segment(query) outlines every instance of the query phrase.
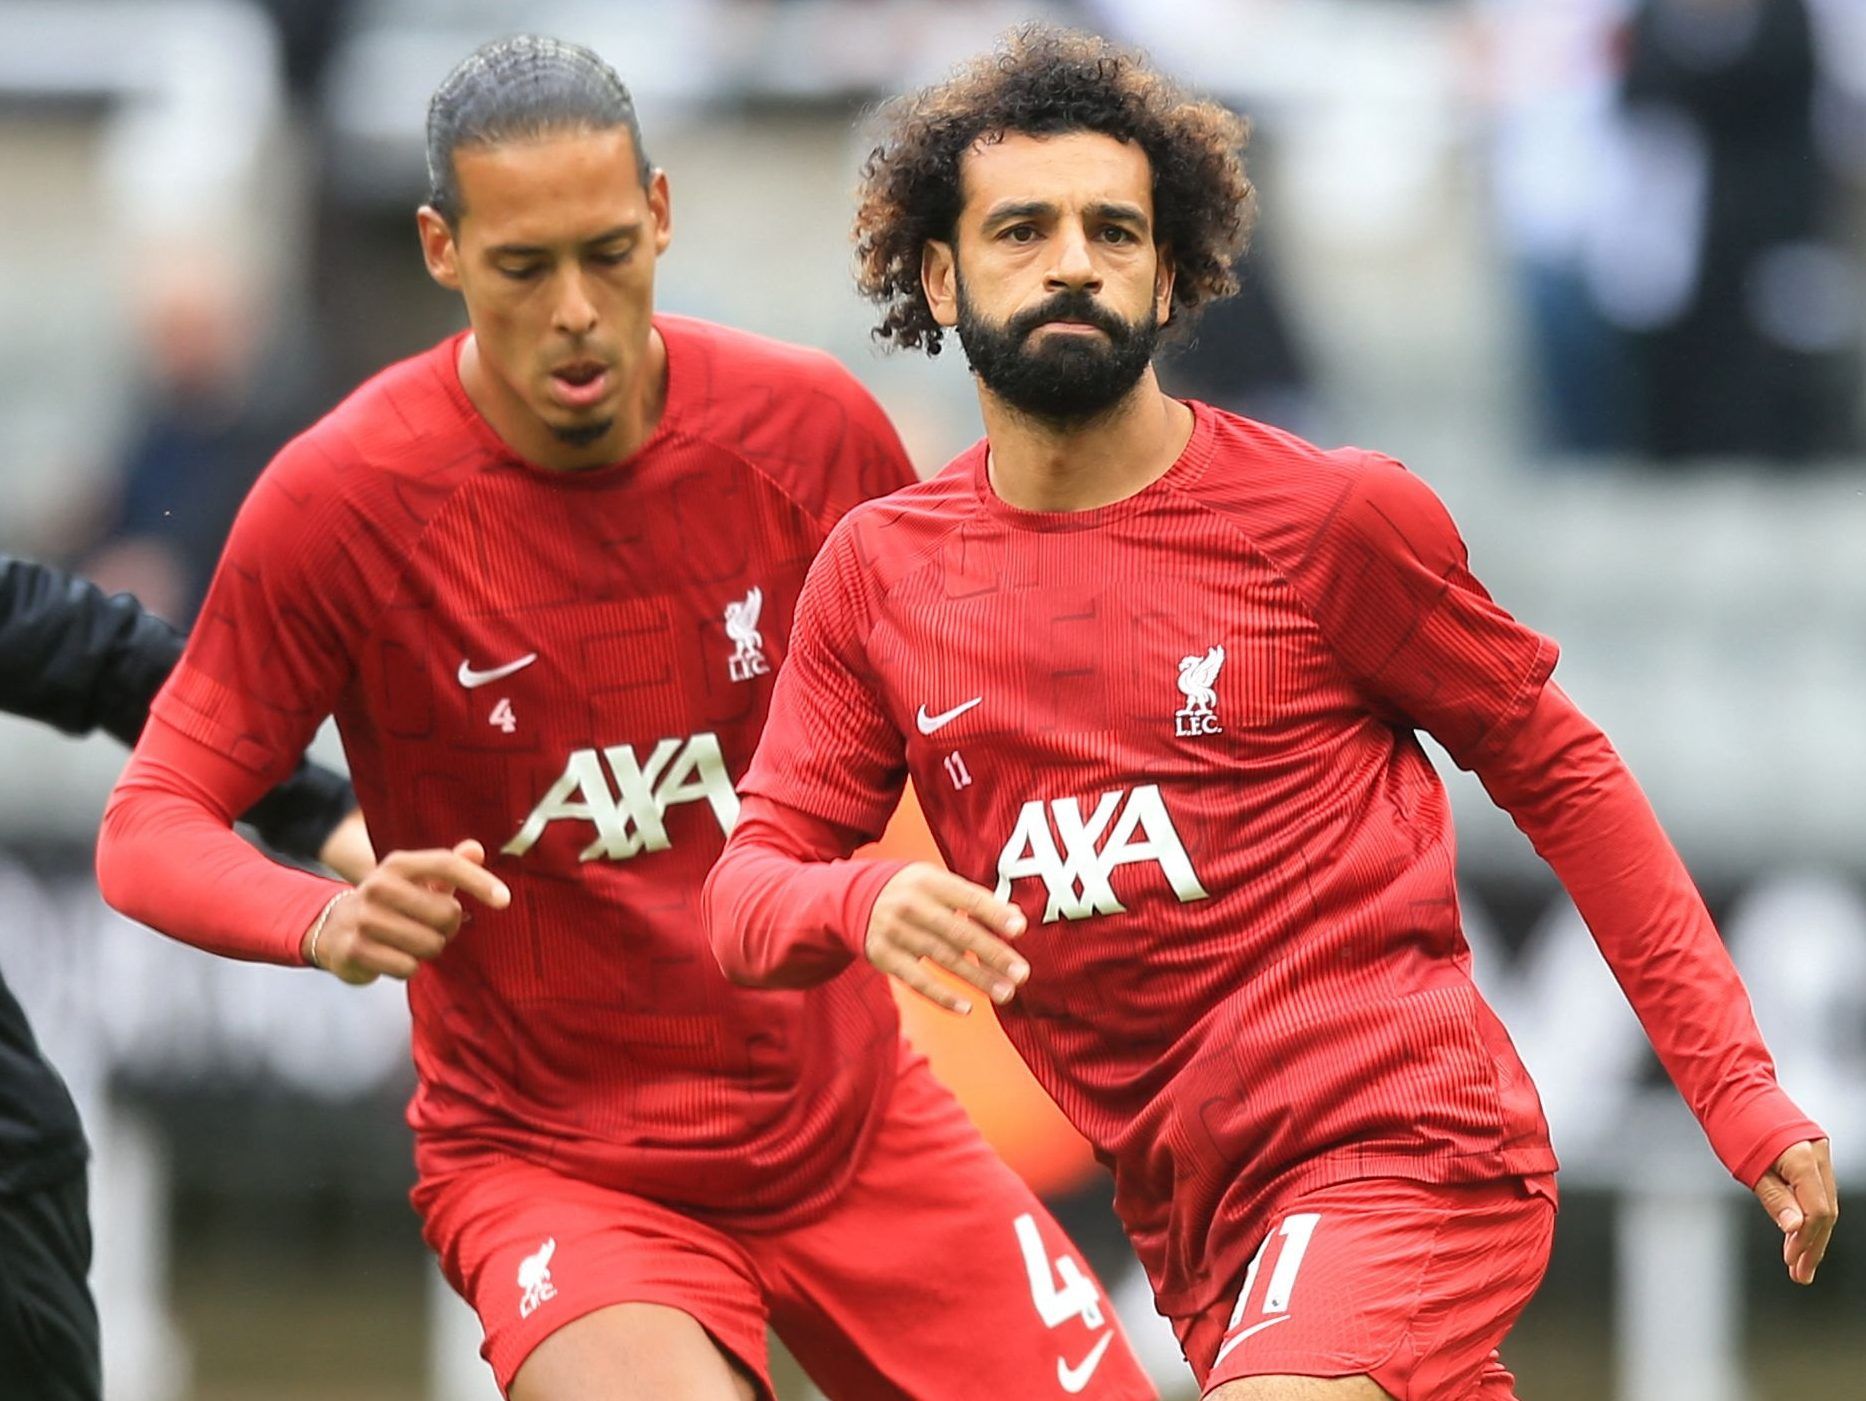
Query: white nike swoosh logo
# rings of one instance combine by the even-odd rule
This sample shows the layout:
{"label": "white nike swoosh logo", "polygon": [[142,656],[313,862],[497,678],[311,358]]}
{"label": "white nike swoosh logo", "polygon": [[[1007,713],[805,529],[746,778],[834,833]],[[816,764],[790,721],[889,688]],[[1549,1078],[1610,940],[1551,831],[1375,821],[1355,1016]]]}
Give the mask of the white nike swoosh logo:
{"label": "white nike swoosh logo", "polygon": [[1079,1366],[1070,1369],[1061,1357],[1057,1357],[1057,1375],[1059,1383],[1066,1393],[1077,1394],[1085,1389],[1097,1368],[1112,1339],[1112,1333],[1107,1333],[1101,1338]]}
{"label": "white nike swoosh logo", "polygon": [[924,704],[918,710],[916,721],[919,731],[924,735],[931,735],[964,713],[982,703],[981,695],[937,715],[929,715]]}
{"label": "white nike swoosh logo", "polygon": [[464,659],[458,671],[457,678],[461,686],[468,689],[473,689],[511,675],[536,661],[539,654],[533,652],[511,663],[485,671],[474,671]]}
{"label": "white nike swoosh logo", "polygon": [[1291,1315],[1285,1314],[1259,1323],[1243,1330],[1231,1338],[1222,1346],[1214,1360],[1212,1365],[1215,1369],[1230,1352],[1253,1335],[1269,1327],[1282,1322],[1289,1321]]}

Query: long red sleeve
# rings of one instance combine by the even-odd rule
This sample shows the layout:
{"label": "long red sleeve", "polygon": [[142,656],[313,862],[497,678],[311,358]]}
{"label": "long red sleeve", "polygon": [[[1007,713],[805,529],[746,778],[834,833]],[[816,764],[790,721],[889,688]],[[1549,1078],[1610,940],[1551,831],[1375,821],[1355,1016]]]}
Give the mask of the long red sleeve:
{"label": "long red sleeve", "polygon": [[748,794],[725,849],[706,881],[702,904],[711,944],[721,968],[732,981],[746,985],[805,987],[827,981],[861,954],[872,907],[881,889],[908,861],[885,859],[844,860],[863,840],[859,835],[782,803]]}
{"label": "long red sleeve", "polygon": [[1633,777],[1604,734],[1552,683],[1546,686],[1520,730],[1475,769],[1490,795],[1513,819],[1558,876],[1584,919],[1670,1076],[1694,1112],[1722,1163],[1743,1183],[1752,1187],[1792,1143],[1825,1136],[1780,1089],[1745,991],[1694,884]]}
{"label": "long red sleeve", "polygon": [[269,786],[264,778],[153,715],[110,799],[100,831],[96,872],[104,899],[123,914],[209,952],[249,960],[300,966],[302,937],[328,900],[347,886],[275,863],[233,832],[233,814],[245,811]]}

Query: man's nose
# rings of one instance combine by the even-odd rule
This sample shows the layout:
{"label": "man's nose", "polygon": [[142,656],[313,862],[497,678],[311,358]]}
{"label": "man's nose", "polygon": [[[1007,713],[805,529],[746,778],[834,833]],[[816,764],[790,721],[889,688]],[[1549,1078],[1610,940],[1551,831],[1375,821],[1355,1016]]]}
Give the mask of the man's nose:
{"label": "man's nose", "polygon": [[1102,288],[1103,280],[1092,253],[1086,230],[1077,225],[1060,228],[1054,242],[1055,255],[1046,275],[1046,288],[1053,291],[1076,290],[1096,292]]}
{"label": "man's nose", "polygon": [[594,301],[588,296],[582,272],[572,267],[563,276],[553,313],[553,328],[572,337],[586,336],[596,328],[598,316]]}

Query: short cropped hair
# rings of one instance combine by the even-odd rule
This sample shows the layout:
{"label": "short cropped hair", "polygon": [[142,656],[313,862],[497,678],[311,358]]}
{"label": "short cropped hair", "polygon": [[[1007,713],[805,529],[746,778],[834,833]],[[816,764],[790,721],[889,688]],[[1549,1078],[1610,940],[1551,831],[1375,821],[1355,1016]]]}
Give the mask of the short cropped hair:
{"label": "short cropped hair", "polygon": [[961,162],[974,143],[1014,134],[1038,136],[1086,131],[1140,144],[1152,168],[1156,244],[1169,248],[1176,267],[1172,324],[1183,329],[1201,307],[1237,291],[1236,271],[1254,216],[1254,191],[1243,166],[1249,124],[1223,105],[1192,96],[1139,55],[1094,35],[1034,23],[1011,31],[995,50],[960,67],[950,78],[882,106],[883,135],[862,166],[855,228],[858,287],[883,310],[876,339],[937,354],[943,339],[921,284],[923,250],[929,241],[951,242],[962,205]]}
{"label": "short cropped hair", "polygon": [[453,226],[463,212],[454,161],[459,148],[531,140],[561,132],[598,132],[624,126],[629,132],[637,162],[637,175],[646,187],[654,172],[646,153],[632,96],[613,68],[587,47],[541,35],[518,35],[485,43],[464,59],[438,86],[429,103],[426,130],[426,153],[429,188],[427,203]]}

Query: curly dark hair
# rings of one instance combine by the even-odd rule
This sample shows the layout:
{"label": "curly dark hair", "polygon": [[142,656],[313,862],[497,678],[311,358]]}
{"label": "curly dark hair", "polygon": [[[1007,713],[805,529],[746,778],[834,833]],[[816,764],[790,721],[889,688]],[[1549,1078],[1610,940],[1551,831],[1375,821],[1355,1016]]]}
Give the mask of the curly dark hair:
{"label": "curly dark hair", "polygon": [[1156,244],[1169,248],[1177,268],[1170,327],[1183,330],[1201,307],[1237,291],[1236,267],[1254,217],[1254,190],[1244,170],[1243,151],[1249,137],[1246,119],[1214,102],[1196,99],[1134,52],[1092,34],[1033,23],[1011,31],[994,51],[969,61],[944,82],[898,98],[878,109],[884,133],[861,167],[855,226],[858,287],[884,310],[873,335],[882,342],[938,354],[944,336],[927,303],[921,281],[922,255],[927,241],[951,242],[962,203],[960,167],[964,154],[981,138],[1089,131],[1139,143],[1152,165]]}

